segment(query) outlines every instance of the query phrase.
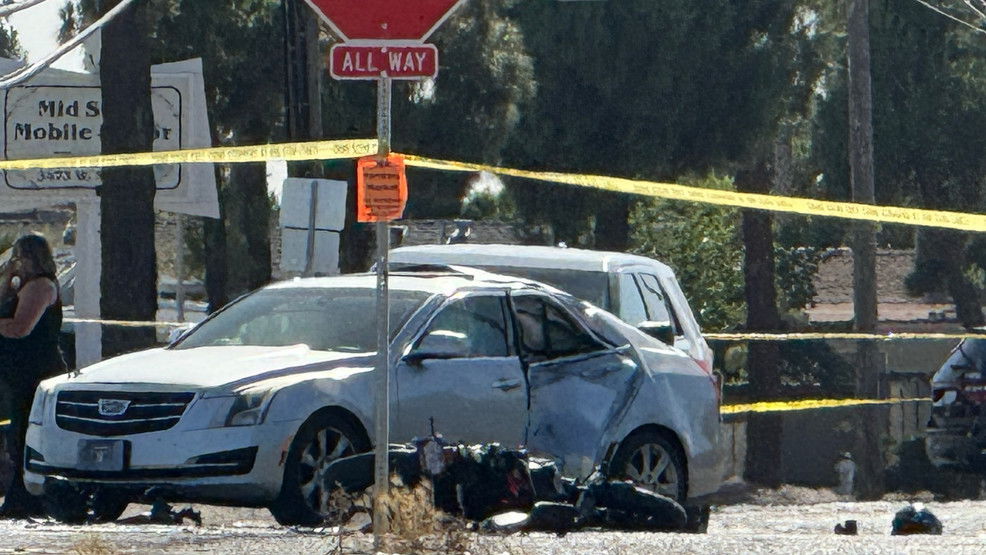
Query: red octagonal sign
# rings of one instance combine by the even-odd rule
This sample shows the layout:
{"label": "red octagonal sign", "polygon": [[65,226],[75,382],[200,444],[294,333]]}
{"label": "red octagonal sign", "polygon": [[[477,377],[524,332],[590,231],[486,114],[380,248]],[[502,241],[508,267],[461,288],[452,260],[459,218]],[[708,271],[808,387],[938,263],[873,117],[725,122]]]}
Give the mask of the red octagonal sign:
{"label": "red octagonal sign", "polygon": [[454,9],[466,0],[305,0],[321,13],[336,33],[346,42],[359,41],[404,41],[421,42],[437,29]]}

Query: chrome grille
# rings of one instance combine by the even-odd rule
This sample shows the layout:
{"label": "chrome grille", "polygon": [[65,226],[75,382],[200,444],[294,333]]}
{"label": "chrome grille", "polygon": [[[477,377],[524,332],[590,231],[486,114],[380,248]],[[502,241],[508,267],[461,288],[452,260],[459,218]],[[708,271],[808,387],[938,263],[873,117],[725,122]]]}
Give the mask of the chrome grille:
{"label": "chrome grille", "polygon": [[[56,408],[56,425],[65,430],[103,437],[135,434],[165,430],[177,424],[189,403],[194,398],[194,393],[131,392],[110,391],[63,391],[58,393]],[[107,407],[111,404],[117,409],[125,403],[127,408],[118,414],[101,414],[100,407],[101,399]],[[123,403],[111,403],[114,401],[122,401]]]}

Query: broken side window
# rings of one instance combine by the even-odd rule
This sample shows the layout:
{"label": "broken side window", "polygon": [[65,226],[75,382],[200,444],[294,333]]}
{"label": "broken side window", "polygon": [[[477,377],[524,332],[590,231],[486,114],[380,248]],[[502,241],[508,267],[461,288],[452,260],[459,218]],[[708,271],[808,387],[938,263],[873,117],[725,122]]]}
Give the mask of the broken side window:
{"label": "broken side window", "polygon": [[550,303],[543,297],[532,295],[513,296],[515,312],[519,328],[521,345],[526,353],[542,360],[546,360],[596,351],[605,348],[572,319],[561,308]]}

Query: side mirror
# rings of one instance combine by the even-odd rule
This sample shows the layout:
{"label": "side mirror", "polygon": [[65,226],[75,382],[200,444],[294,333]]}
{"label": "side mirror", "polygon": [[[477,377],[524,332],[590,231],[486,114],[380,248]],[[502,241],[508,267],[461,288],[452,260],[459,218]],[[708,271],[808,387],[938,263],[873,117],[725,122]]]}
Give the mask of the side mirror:
{"label": "side mirror", "polygon": [[649,321],[645,321],[638,324],[637,328],[641,331],[659,340],[668,345],[673,346],[675,337],[673,328],[670,322],[666,321],[662,322]]}
{"label": "side mirror", "polygon": [[404,356],[403,360],[413,365],[427,359],[445,359],[460,358],[468,355],[468,339],[460,334],[456,334],[445,330],[436,330],[425,335],[411,352]]}
{"label": "side mirror", "polygon": [[184,336],[192,329],[193,325],[184,325],[179,327],[178,327],[171,330],[168,337],[168,343],[169,345],[173,344],[179,340]]}

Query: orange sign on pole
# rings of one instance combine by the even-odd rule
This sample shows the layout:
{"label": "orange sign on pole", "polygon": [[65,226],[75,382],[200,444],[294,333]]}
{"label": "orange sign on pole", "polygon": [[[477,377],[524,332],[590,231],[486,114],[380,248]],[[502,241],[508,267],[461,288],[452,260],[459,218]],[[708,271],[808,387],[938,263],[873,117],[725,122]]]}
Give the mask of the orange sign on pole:
{"label": "orange sign on pole", "polygon": [[357,222],[391,221],[402,217],[408,196],[404,158],[397,154],[390,154],[383,163],[377,157],[363,157],[357,161]]}

